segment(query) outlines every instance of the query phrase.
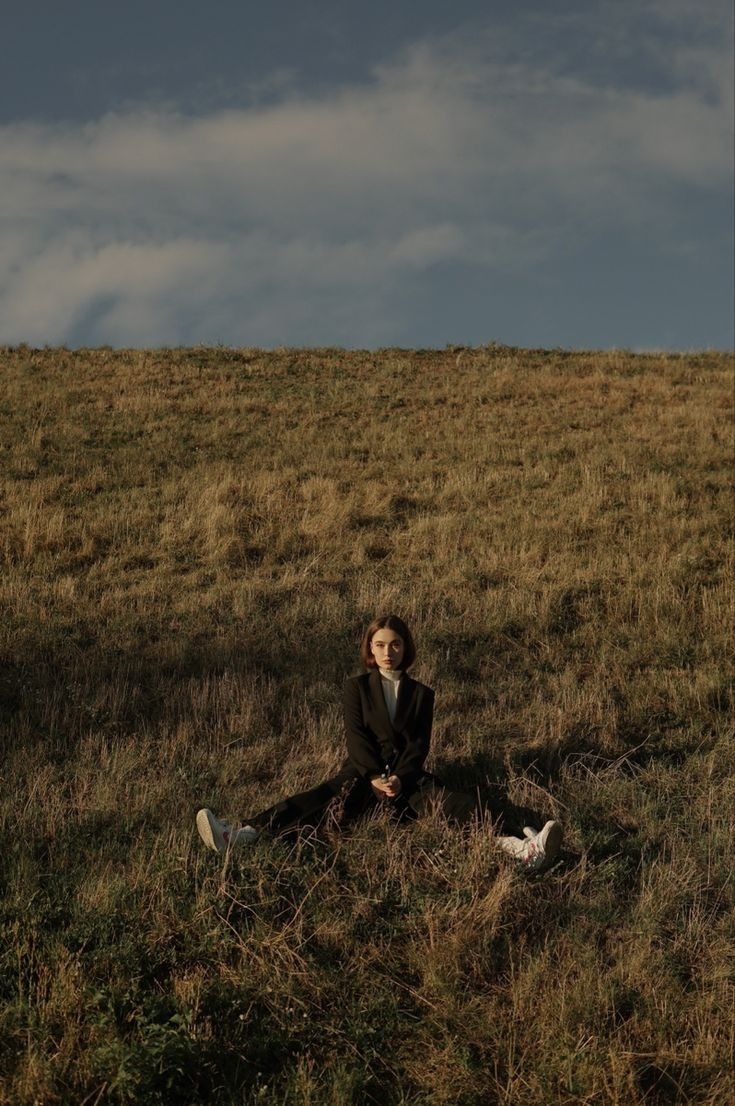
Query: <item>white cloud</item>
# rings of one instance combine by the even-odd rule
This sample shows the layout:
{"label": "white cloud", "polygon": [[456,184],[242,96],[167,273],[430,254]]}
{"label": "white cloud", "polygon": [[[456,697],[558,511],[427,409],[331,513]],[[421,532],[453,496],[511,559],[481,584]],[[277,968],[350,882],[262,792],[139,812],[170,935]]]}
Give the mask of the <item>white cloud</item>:
{"label": "white cloud", "polygon": [[[731,171],[731,77],[726,46],[711,41],[671,44],[667,86],[657,90],[599,81],[566,65],[558,50],[526,58],[489,32],[484,36],[457,33],[438,41],[422,42],[376,69],[373,82],[310,99],[292,94],[280,104],[190,118],[164,110],[130,111],[83,125],[18,124],[0,128],[0,260],[0,341],[54,342],[73,340],[137,345],[201,340],[272,344],[323,341],[378,344],[398,332],[407,284],[435,265],[450,263],[517,272],[565,249],[565,240],[613,228],[645,235],[660,249],[678,223],[684,191],[716,195],[727,189]],[[661,65],[661,48],[654,36],[648,46]]]}

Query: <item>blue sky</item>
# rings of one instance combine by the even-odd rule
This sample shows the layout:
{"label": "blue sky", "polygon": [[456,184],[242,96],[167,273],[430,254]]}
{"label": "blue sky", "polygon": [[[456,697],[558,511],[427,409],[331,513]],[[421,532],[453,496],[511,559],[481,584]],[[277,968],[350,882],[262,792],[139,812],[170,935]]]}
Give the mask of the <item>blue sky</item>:
{"label": "blue sky", "polygon": [[260,5],[210,0],[127,0],[126,4],[25,2],[4,15],[4,64],[0,73],[0,342],[67,345],[436,346],[498,342],[523,346],[655,349],[733,348],[733,42],[731,0],[586,0],[386,4],[304,0]]}

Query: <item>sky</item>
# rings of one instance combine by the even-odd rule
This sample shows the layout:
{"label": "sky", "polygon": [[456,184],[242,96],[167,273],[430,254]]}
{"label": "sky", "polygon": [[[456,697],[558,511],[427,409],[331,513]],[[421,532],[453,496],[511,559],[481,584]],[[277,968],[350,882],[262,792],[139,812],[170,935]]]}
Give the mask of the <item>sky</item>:
{"label": "sky", "polygon": [[89,0],[27,0],[4,11],[0,101],[0,344],[138,347],[205,345],[246,346],[438,347],[495,343],[528,347],[655,350],[733,349],[733,20],[731,0],[419,0],[405,2],[337,0],[126,0],[125,5]]}

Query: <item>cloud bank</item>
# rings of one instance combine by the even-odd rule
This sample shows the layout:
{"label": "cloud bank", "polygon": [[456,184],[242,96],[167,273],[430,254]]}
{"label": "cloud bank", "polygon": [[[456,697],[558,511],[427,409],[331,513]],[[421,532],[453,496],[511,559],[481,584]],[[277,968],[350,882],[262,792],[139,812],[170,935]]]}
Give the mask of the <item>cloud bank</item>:
{"label": "cloud bank", "polygon": [[[0,342],[149,345],[221,342],[232,345],[421,343],[422,293],[432,272],[455,273],[457,296],[472,279],[522,279],[539,267],[572,265],[575,250],[612,236],[638,242],[680,265],[703,251],[709,212],[723,210],[732,175],[732,82],[729,46],[717,18],[691,33],[691,6],[651,4],[649,37],[625,24],[604,24],[619,58],[634,46],[647,64],[624,77],[574,61],[571,51],[600,33],[591,23],[546,19],[540,28],[551,47],[523,48],[527,38],[498,37],[490,27],[419,43],[375,69],[370,82],[311,97],[290,91],[277,104],[189,117],[170,110],[139,107],[82,124],[17,123],[0,129]],[[653,83],[635,78],[643,72],[659,74]]]}

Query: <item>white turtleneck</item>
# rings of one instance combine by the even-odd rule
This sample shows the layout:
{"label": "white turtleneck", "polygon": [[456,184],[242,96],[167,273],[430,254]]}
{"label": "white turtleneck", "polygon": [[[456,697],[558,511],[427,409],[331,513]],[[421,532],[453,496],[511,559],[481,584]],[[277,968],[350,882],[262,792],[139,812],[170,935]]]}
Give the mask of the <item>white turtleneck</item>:
{"label": "white turtleneck", "polygon": [[397,709],[397,700],[400,681],[403,674],[400,670],[387,669],[379,668],[381,679],[381,684],[391,724],[394,721]]}

